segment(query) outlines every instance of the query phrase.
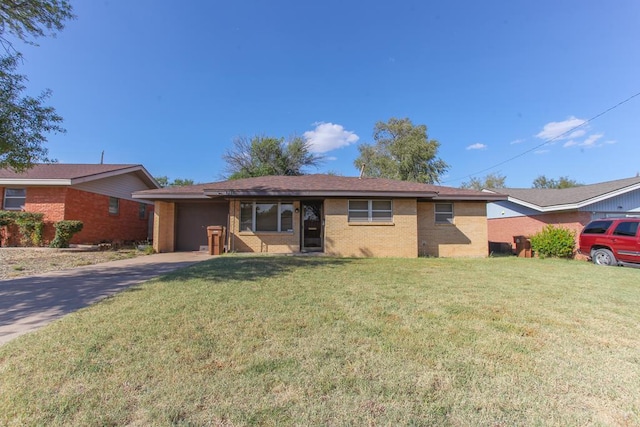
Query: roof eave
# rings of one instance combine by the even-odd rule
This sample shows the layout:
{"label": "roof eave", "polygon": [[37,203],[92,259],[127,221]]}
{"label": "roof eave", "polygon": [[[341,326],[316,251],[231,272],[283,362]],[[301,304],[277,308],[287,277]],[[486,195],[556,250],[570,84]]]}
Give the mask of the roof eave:
{"label": "roof eave", "polygon": [[159,194],[148,194],[132,193],[132,199],[147,200],[153,201],[158,200],[172,200],[176,199],[185,200],[193,199],[202,200],[210,200],[211,198],[201,193],[179,194],[175,193]]}
{"label": "roof eave", "polygon": [[638,183],[609,192],[577,203],[578,207],[583,207],[591,204],[599,202],[628,193],[628,192],[640,189],[640,183]]}
{"label": "roof eave", "polygon": [[488,194],[478,195],[445,195],[447,194],[441,195],[440,194],[433,198],[433,200],[456,200],[465,201],[463,200],[472,201],[484,201],[489,202],[507,200],[507,195],[492,195]]}
{"label": "roof eave", "polygon": [[120,169],[73,178],[70,180],[72,185],[78,184],[125,174],[128,173],[137,173],[142,180],[146,184],[150,187],[153,187],[157,189],[162,187],[158,183],[141,164]]}
{"label": "roof eave", "polygon": [[628,186],[577,202],[544,206],[538,205],[534,203],[525,201],[511,196],[508,197],[508,201],[542,212],[551,212],[569,210],[574,210],[615,197],[625,194],[632,191],[640,189],[640,183]]}
{"label": "roof eave", "polygon": [[544,213],[549,212],[569,210],[574,210],[579,208],[581,204],[574,204],[576,203],[558,205],[542,206],[519,199],[513,197],[509,197],[508,200],[509,201],[528,208]]}
{"label": "roof eave", "polygon": [[72,179],[37,179],[15,178],[0,178],[0,185],[21,186],[68,186],[72,184]]}

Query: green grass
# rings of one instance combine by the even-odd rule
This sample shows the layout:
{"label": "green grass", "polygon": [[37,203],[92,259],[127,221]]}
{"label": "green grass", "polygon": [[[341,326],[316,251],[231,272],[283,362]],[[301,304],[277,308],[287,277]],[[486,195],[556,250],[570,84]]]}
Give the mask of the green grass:
{"label": "green grass", "polygon": [[258,257],[232,256],[217,258],[135,288],[0,347],[0,425],[492,425],[640,425],[640,270],[597,267],[587,262],[507,258],[471,260],[437,259],[344,259],[308,257]]}

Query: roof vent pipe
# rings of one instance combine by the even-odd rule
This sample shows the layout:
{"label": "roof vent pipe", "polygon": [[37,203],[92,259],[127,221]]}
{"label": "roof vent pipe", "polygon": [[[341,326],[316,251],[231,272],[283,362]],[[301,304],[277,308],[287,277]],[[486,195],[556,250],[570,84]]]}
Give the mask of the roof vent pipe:
{"label": "roof vent pipe", "polygon": [[364,162],[361,167],[359,178],[360,179],[362,179],[364,171],[366,165]]}

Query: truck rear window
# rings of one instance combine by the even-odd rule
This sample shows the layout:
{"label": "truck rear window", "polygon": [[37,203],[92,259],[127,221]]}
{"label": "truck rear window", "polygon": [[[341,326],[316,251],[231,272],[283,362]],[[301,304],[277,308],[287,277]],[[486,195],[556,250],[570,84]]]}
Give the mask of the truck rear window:
{"label": "truck rear window", "polygon": [[588,224],[583,231],[583,234],[604,234],[611,225],[613,221],[602,220],[600,221],[594,221]]}

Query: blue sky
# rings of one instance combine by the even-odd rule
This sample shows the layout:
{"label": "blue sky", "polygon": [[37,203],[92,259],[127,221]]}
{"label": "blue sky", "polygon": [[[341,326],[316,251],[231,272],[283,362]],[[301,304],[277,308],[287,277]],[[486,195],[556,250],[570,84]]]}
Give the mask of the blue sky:
{"label": "blue sky", "polygon": [[451,166],[441,183],[456,187],[473,175],[481,178],[491,171],[505,175],[509,187],[530,187],[536,177],[543,174],[550,178],[565,176],[586,184],[634,176],[640,171],[640,95],[560,139],[544,144],[547,140],[599,114],[640,91],[640,4],[637,0],[489,1],[307,1],[255,0],[222,1],[108,0],[104,1],[72,1],[77,17],[55,38],[41,39],[39,48],[16,44],[26,58],[19,71],[29,77],[29,90],[34,94],[47,87],[54,91],[50,102],[65,119],[66,134],[49,136],[49,154],[63,163],[98,163],[104,149],[106,163],[142,163],[153,175],[207,182],[220,180],[226,171],[221,155],[238,135],[305,136],[326,159],[321,167],[308,172],[333,172],[351,177],[359,173],[353,165],[358,143],[371,142],[374,123],[394,117],[408,117],[416,124],[427,124],[430,138],[440,141],[439,156]]}

